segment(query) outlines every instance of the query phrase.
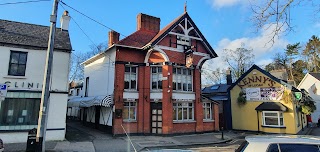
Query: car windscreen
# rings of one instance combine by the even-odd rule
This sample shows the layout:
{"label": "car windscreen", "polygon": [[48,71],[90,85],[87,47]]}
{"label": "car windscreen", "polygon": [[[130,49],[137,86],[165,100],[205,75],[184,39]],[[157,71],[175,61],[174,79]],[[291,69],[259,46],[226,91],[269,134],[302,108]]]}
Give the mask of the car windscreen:
{"label": "car windscreen", "polygon": [[280,144],[274,143],[276,144],[271,144],[268,148],[267,152],[305,152],[320,152],[320,145],[312,144],[296,144],[290,143]]}

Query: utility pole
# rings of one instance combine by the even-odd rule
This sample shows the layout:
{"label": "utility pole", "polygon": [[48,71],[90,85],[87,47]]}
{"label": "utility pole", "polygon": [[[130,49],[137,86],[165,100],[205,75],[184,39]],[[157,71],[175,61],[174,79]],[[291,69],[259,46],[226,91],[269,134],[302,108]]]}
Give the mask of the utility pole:
{"label": "utility pole", "polygon": [[59,0],[54,0],[53,6],[52,13],[50,16],[50,20],[51,24],[50,27],[50,31],[48,45],[46,61],[46,64],[44,74],[43,84],[41,100],[39,114],[37,132],[36,138],[37,146],[37,151],[40,151],[45,152],[45,140],[46,136],[47,122],[49,110],[50,100],[49,101],[50,95],[50,83],[51,79],[52,63],[53,58],[54,42],[56,26],[57,14],[57,12]]}

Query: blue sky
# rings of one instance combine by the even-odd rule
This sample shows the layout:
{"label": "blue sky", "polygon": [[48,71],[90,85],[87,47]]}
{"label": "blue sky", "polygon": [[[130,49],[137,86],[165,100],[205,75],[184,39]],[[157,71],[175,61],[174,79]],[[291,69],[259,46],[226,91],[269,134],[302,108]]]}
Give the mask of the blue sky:
{"label": "blue sky", "polygon": [[[278,39],[273,46],[264,47],[268,40],[268,31],[262,30],[256,33],[249,19],[252,15],[250,11],[249,3],[245,0],[188,0],[187,5],[187,11],[198,27],[220,57],[211,61],[222,67],[221,62],[222,50],[225,48],[235,49],[241,45],[241,43],[245,43],[247,48],[252,48],[255,55],[255,63],[259,65],[264,65],[271,61],[272,55],[279,51],[283,50],[288,43],[300,42],[304,43],[313,35],[319,36],[320,22],[313,20],[313,9],[308,6],[296,7],[291,10],[292,24],[295,28],[295,32],[283,36]],[[143,13],[161,18],[161,28],[183,13],[185,0],[126,0],[97,0],[93,1],[75,0],[64,0],[64,2],[109,27],[120,33],[122,38],[131,34],[136,30],[136,14]],[[49,17],[52,10],[52,6],[53,0],[44,2],[10,5],[0,5],[0,19],[3,19],[50,26]],[[103,42],[107,42],[109,29],[95,23],[65,6],[74,19],[96,44]],[[71,21],[69,30],[74,51],[89,51],[92,43],[82,32],[73,21]],[[28,1],[26,0],[0,0],[0,4],[12,2]],[[60,18],[64,9],[59,6],[58,20]]]}

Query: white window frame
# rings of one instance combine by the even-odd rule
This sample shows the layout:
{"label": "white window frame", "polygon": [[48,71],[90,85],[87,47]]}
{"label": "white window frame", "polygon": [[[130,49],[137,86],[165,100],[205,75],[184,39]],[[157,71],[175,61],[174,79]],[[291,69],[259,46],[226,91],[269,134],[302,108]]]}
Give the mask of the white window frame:
{"label": "white window frame", "polygon": [[[162,82],[162,76],[163,78],[162,69],[163,71],[162,66],[151,66],[150,71],[151,78],[150,81],[150,86],[151,90],[155,91],[160,90],[158,91],[162,90],[163,87]],[[154,75],[156,77],[158,81],[155,83],[157,83],[157,87],[154,89],[152,84],[153,82]],[[156,68],[157,72],[158,73],[152,73],[153,68]],[[161,89],[159,86],[159,79],[161,82]],[[160,74],[159,72],[159,67],[161,70]]]}
{"label": "white window frame", "polygon": [[[183,67],[173,67],[173,71],[174,71],[174,68],[176,72],[173,72],[173,81],[172,82],[173,87],[173,91],[178,92],[193,92],[193,83],[194,85],[193,78],[193,71],[194,69],[187,68]],[[183,90],[183,86],[184,80],[187,85],[187,91]],[[181,89],[178,89],[178,84],[179,80],[181,83]],[[188,87],[189,82],[188,81],[192,82],[191,83],[191,90],[189,90],[189,85]],[[183,70],[186,70],[186,74],[183,74]],[[182,71],[181,72],[181,74],[178,74],[178,70]],[[190,75],[188,74],[189,72],[190,70]],[[191,78],[188,78],[189,77]],[[175,83],[177,84],[174,84]],[[177,86],[174,86],[175,85]]]}
{"label": "white window frame", "polygon": [[[136,121],[137,119],[137,102],[135,101],[124,101],[124,109],[127,108],[128,108],[128,116],[127,117],[129,118],[125,119],[123,115],[123,121],[128,121],[126,122],[132,121]],[[131,108],[134,107],[134,119],[131,119],[130,117],[131,113],[130,112],[130,108]],[[135,103],[133,107],[131,104],[131,103]],[[125,103],[128,103],[128,105],[125,105]]]}
{"label": "white window frame", "polygon": [[[204,116],[203,120],[209,121],[208,120],[210,121],[213,120],[213,106],[212,102],[203,102],[203,116]],[[207,115],[206,111],[207,113],[206,109],[209,109],[210,116],[208,119]],[[209,107],[206,105],[209,104]]]}
{"label": "white window frame", "polygon": [[[262,111],[262,114],[263,126],[279,127],[283,127],[285,126],[284,121],[284,116],[283,118],[284,113],[281,111]],[[278,120],[278,125],[270,125],[266,124],[265,118],[277,118]],[[277,114],[277,116],[267,116],[264,114],[269,113]],[[282,123],[283,125],[279,125],[282,124],[280,123],[281,117],[283,122]],[[280,115],[281,113],[282,115],[282,116]]]}
{"label": "white window frame", "polygon": [[[125,68],[130,68],[130,72],[128,72],[124,71],[124,84],[125,82],[125,78],[127,73],[128,74],[129,80],[129,88],[126,89],[126,88],[123,90],[130,91],[135,91],[137,90],[138,82],[138,66],[125,65]],[[132,73],[132,68],[136,68],[136,74],[135,72],[136,78],[135,76],[136,83],[135,88],[132,89],[131,86],[132,85],[130,80]],[[125,88],[125,84],[124,85]]]}
{"label": "white window frame", "polygon": [[[173,117],[173,121],[176,122],[193,122],[195,120],[194,117],[194,104],[192,101],[190,102],[173,102],[173,111],[175,111],[175,113],[176,117]],[[182,114],[182,118],[180,121],[178,118],[178,112],[179,114],[178,110],[179,111],[178,109],[181,109]],[[184,119],[183,110],[186,109],[187,109],[187,119]],[[189,111],[190,107],[192,110],[192,118],[189,118]],[[189,105],[191,102],[192,106],[189,106]],[[187,104],[187,106],[185,105],[182,104]],[[175,118],[177,119],[174,119]]]}

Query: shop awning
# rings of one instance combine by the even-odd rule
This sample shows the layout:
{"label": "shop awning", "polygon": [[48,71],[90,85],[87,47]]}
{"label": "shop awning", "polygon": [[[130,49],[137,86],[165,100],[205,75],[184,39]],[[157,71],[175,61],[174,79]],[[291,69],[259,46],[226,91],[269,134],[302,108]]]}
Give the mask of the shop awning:
{"label": "shop awning", "polygon": [[77,97],[69,99],[68,103],[68,107],[85,107],[98,106],[111,107],[111,106],[113,103],[113,95],[108,95],[106,96],[99,96],[81,97]]}
{"label": "shop awning", "polygon": [[264,102],[262,103],[254,109],[257,111],[287,111],[287,107],[281,103],[279,102]]}

